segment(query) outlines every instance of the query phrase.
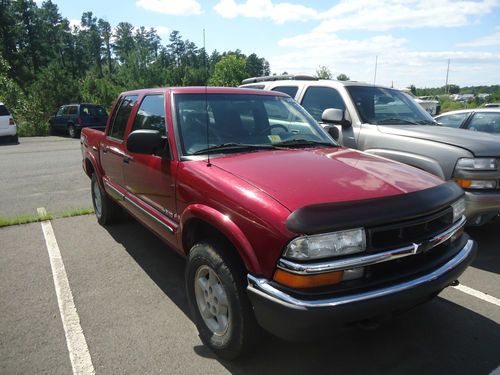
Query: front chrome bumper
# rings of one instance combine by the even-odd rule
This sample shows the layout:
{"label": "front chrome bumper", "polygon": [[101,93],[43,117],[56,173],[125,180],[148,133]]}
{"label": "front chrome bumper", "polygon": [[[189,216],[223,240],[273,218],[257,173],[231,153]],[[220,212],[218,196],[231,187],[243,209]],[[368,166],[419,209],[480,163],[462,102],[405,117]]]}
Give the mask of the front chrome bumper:
{"label": "front chrome bumper", "polygon": [[434,297],[443,289],[455,282],[470,264],[473,260],[477,251],[477,244],[465,234],[458,250],[453,257],[432,271],[420,276],[369,290],[342,294],[337,296],[325,297],[319,296],[315,297],[297,294],[292,295],[288,292],[278,289],[278,286],[268,279],[256,277],[252,275],[247,276],[248,281],[247,292],[253,307],[256,319],[260,325],[270,332],[279,337],[292,340],[307,340],[330,335],[333,330],[345,325],[372,318],[389,315],[407,310]]}
{"label": "front chrome bumper", "polygon": [[270,298],[280,302],[306,308],[331,307],[382,297],[408,290],[433,281],[438,279],[453,270],[468,258],[472,253],[474,246],[474,240],[468,240],[465,246],[459,252],[456,256],[440,267],[432,272],[419,278],[384,288],[357,294],[319,300],[304,300],[298,299],[283,292],[272,286],[267,279],[258,278],[248,274],[248,288],[265,294]]}

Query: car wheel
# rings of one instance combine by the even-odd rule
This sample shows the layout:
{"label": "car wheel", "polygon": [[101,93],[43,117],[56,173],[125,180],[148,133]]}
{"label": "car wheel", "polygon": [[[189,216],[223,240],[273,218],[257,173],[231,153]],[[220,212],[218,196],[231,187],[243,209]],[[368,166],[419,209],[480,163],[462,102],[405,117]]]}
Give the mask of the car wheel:
{"label": "car wheel", "polygon": [[68,126],[68,133],[71,138],[77,138],[78,136],[78,132],[75,127],[75,126],[71,124],[69,125]]}
{"label": "car wheel", "polygon": [[120,208],[118,206],[101,187],[98,182],[98,178],[94,172],[91,181],[91,188],[92,200],[94,209],[98,222],[102,225],[106,225],[111,224],[116,221],[118,214]]}
{"label": "car wheel", "polygon": [[246,293],[245,269],[234,252],[223,245],[223,241],[207,240],[194,245],[189,254],[186,271],[186,290],[192,316],[199,333],[202,342],[223,359],[232,360],[249,351],[258,336],[260,329],[256,322],[251,305]]}
{"label": "car wheel", "polygon": [[11,137],[13,143],[18,144],[19,142],[19,138],[18,134],[15,135]]}

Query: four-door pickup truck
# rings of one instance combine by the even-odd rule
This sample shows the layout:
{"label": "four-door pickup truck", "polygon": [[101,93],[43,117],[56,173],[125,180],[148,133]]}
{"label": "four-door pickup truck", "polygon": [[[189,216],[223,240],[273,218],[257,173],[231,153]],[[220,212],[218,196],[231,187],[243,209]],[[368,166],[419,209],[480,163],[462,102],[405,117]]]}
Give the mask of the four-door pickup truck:
{"label": "four-door pickup truck", "polygon": [[[244,80],[242,87],[278,91],[287,93],[306,109],[319,123],[332,124],[338,128],[338,140],[341,145],[408,164],[431,173],[446,180],[453,180],[465,190],[467,204],[466,213],[469,225],[482,225],[499,216],[500,212],[500,138],[481,133],[438,126],[431,116],[407,94],[399,90],[352,81],[318,80],[312,76],[282,76],[258,77]],[[326,109],[335,109],[328,111],[328,117],[322,117]]]}
{"label": "four-door pickup truck", "polygon": [[91,179],[91,192],[98,222],[103,225],[111,223],[118,209],[124,208],[186,259],[185,287],[193,318],[203,342],[221,357],[231,359],[253,346],[260,326],[283,338],[302,339],[331,333],[332,327],[360,322],[402,311],[430,299],[455,281],[472,261],[477,245],[462,229],[465,223],[463,190],[457,185],[406,165],[338,146],[318,123],[290,97],[281,93],[258,90],[201,87],[197,88],[160,88],[123,92],[115,103],[105,132],[84,128],[81,135],[84,170]]}

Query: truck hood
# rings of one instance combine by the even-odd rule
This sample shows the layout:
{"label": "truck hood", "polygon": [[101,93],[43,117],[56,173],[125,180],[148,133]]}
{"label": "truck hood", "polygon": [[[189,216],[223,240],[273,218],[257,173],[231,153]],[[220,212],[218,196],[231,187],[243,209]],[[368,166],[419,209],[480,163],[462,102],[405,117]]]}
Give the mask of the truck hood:
{"label": "truck hood", "polygon": [[431,125],[378,125],[378,130],[384,133],[427,140],[443,143],[462,148],[467,150],[479,157],[493,157],[500,156],[500,139],[496,139],[487,133],[476,132],[468,130],[451,128]]}
{"label": "truck hood", "polygon": [[298,149],[267,151],[226,156],[212,160],[212,165],[236,176],[251,184],[273,198],[291,211],[307,205],[330,202],[330,203],[375,198],[379,197],[397,195],[433,187],[443,183],[441,179],[420,170],[398,163],[350,149],[334,148],[323,148],[321,149]]}

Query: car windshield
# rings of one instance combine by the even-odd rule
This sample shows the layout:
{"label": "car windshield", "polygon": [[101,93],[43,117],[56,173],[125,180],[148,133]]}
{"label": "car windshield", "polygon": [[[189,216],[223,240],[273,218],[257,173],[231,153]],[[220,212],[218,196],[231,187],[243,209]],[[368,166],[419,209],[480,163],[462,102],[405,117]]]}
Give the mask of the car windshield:
{"label": "car windshield", "polygon": [[273,149],[280,149],[310,147],[333,147],[338,146],[306,111],[289,97],[247,94],[175,94],[175,109],[181,149],[184,156],[212,153],[223,153],[246,152]]}
{"label": "car windshield", "polygon": [[358,113],[363,123],[382,125],[410,124],[411,125],[434,125],[436,124],[432,117],[417,103],[407,94],[398,90],[379,87],[355,86],[347,86],[346,88],[355,104]]}
{"label": "car windshield", "polygon": [[82,105],[81,108],[81,112],[83,115],[96,116],[105,116],[107,115],[105,110],[104,108],[100,106]]}

